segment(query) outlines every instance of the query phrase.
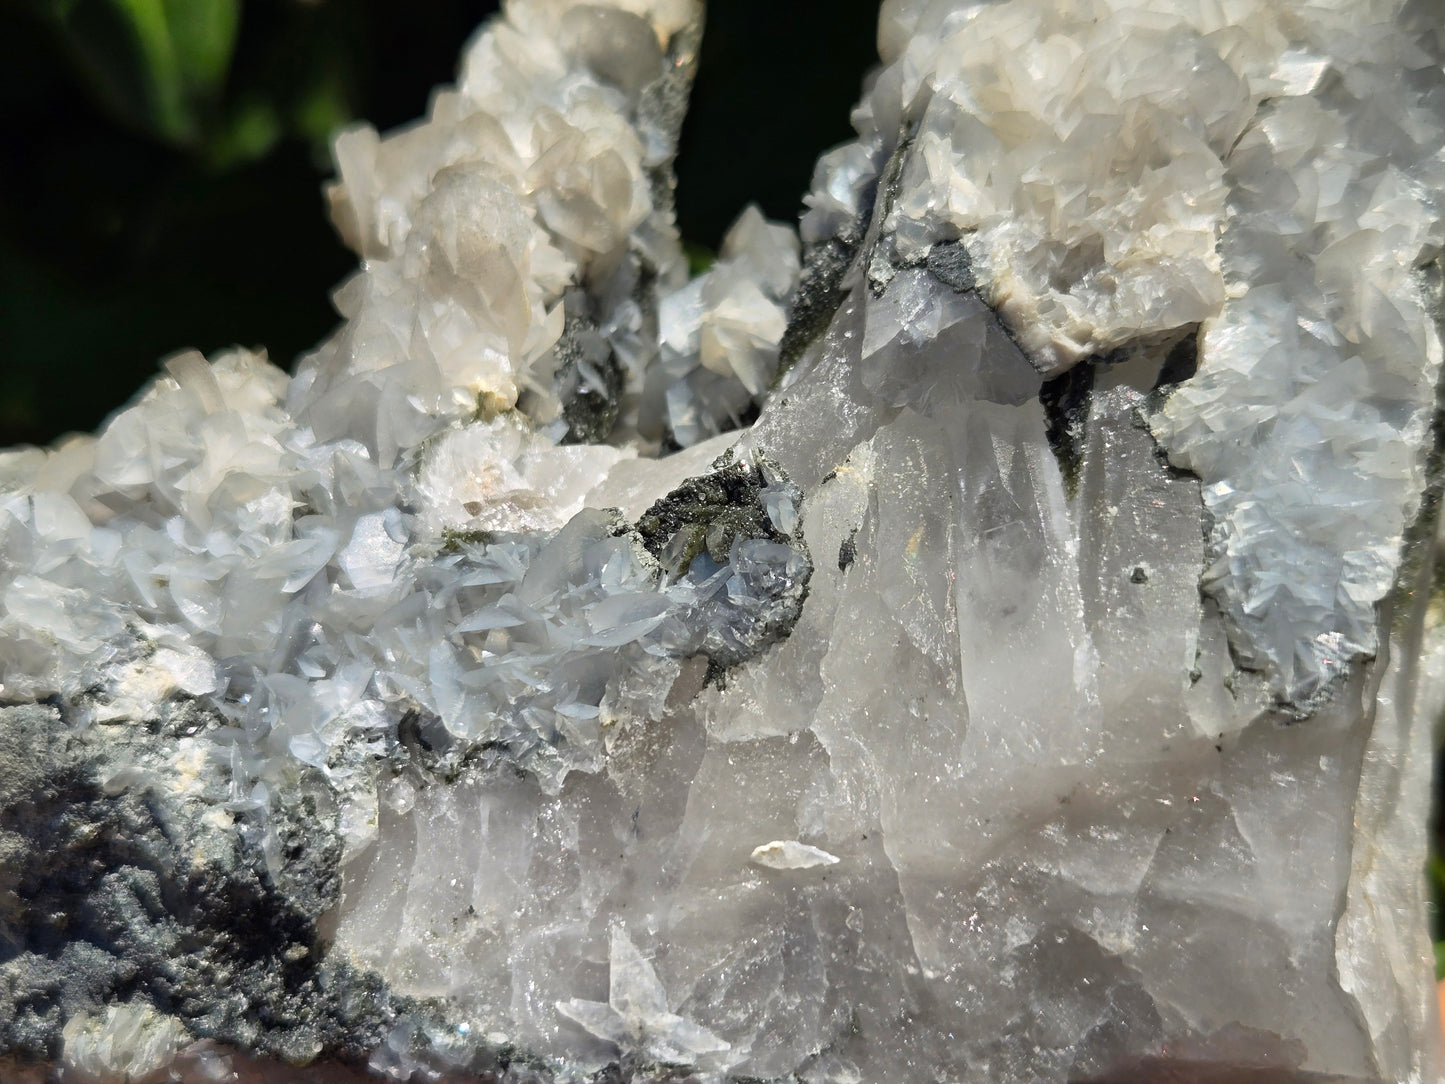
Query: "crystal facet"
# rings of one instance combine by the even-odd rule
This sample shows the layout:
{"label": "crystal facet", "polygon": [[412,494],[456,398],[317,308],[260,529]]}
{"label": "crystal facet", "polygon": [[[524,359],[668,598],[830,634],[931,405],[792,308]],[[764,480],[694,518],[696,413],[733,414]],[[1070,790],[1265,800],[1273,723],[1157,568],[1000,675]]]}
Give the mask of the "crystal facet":
{"label": "crystal facet", "polygon": [[858,138],[821,156],[798,233],[745,209],[709,270],[689,280],[672,216],[670,163],[701,26],[694,0],[514,0],[469,46],[458,85],[438,92],[424,121],[383,137],[365,125],[338,136],[331,212],[363,264],[334,294],[345,322],[288,376],[255,353],[181,354],[97,435],[0,454],[0,1049],[15,1079],[53,1062],[64,1081],[302,1079],[281,1065],[344,1064],[387,1080],[1438,1081],[1441,1076],[1422,869],[1434,719],[1445,706],[1445,624],[1432,608],[1445,88],[1439,15],[1425,2],[884,1],[878,68],[853,116]]}

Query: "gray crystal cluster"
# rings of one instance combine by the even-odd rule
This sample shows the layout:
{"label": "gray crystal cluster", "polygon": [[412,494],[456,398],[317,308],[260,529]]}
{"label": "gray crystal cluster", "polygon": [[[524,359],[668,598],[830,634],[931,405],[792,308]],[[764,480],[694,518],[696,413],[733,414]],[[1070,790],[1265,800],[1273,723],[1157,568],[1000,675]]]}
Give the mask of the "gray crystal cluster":
{"label": "gray crystal cluster", "polygon": [[1440,480],[1435,431],[1445,176],[1445,25],[1431,1],[886,0],[854,140],[822,156],[798,232],[745,210],[711,270],[689,280],[673,220],[671,162],[702,25],[696,0],[515,0],[469,46],[457,87],[438,92],[424,121],[383,137],[365,126],[338,137],[332,215],[362,264],[334,295],[344,323],[288,376],[255,353],[183,354],[96,435],[0,456],[0,1076],[31,1082],[288,1081],[1337,1081],[1435,1082],[1441,1069],[1422,874],[1434,720],[1445,707],[1445,612],[1430,606]]}

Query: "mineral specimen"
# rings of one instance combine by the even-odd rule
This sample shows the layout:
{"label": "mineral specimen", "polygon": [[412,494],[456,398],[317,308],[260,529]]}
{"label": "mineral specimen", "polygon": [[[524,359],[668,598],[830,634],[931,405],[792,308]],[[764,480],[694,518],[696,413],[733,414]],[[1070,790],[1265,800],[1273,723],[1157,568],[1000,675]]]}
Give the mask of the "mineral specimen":
{"label": "mineral specimen", "polygon": [[345,323],[288,377],[257,354],[183,355],[97,435],[0,455],[0,1066],[17,1081],[255,1080],[322,1079],[549,1081],[1435,1081],[1441,1073],[1421,870],[1434,719],[1445,706],[1445,624],[1428,609],[1440,484],[1435,428],[1445,176],[1445,30],[1431,0],[886,0],[855,140],[822,156],[799,234],[745,210],[711,270],[689,281],[672,217],[670,164],[702,22],[695,0],[516,0],[469,47],[458,87],[438,93],[424,122],[383,138],[364,126],[338,137],[332,215],[363,265],[335,294]]}

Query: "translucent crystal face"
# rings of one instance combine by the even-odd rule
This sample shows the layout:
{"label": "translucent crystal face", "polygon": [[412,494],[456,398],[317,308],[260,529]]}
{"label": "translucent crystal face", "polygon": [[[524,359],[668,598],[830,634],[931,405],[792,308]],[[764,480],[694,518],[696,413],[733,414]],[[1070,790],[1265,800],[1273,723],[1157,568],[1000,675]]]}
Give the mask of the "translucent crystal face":
{"label": "translucent crystal face", "polygon": [[1435,319],[1445,87],[1438,26],[1412,5],[885,2],[879,68],[854,116],[860,138],[822,156],[799,234],[745,210],[711,269],[689,281],[671,216],[669,163],[700,26],[692,0],[517,0],[469,46],[460,81],[408,130],[342,134],[331,209],[363,265],[335,294],[345,323],[288,377],[255,353],[184,354],[96,436],[0,455],[0,696],[31,705],[0,711],[0,845],[16,873],[0,879],[0,1051],[62,1060],[76,1079],[263,1072],[249,1056],[350,1059],[397,1080],[491,1073],[495,1079],[1088,1080],[1245,1071],[1290,1079],[1433,1080],[1438,1069],[1418,868],[1441,662],[1417,667],[1429,525],[1419,518],[1441,350]]}
{"label": "translucent crystal face", "polygon": [[1362,22],[1383,28],[1398,16],[1394,5],[1326,5],[1304,12],[1270,3],[1172,10],[1113,1],[1095,4],[885,4],[881,35],[886,65],[855,117],[860,140],[821,159],[803,226],[805,241],[840,233],[905,130],[909,143],[885,226],[896,259],[916,263],[942,242],[961,237],[985,296],[1041,371],[1050,374],[1150,339],[1197,331],[1197,374],[1151,416],[1151,427],[1173,463],[1201,477],[1212,524],[1206,589],[1225,610],[1240,661],[1270,675],[1272,690],[1282,701],[1309,698],[1342,673],[1350,658],[1376,650],[1374,608],[1391,588],[1405,525],[1414,517],[1423,480],[1417,449],[1430,422],[1440,355],[1433,288],[1422,275],[1443,241],[1436,197],[1443,186],[1438,95],[1439,58],[1420,46],[1434,27],[1424,9],[1397,13],[1404,31],[1357,36]]}

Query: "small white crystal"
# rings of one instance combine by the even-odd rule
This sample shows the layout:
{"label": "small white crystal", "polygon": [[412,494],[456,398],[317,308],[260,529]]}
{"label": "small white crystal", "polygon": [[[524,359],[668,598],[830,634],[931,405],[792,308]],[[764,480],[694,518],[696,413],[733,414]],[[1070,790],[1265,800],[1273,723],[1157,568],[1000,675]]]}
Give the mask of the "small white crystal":
{"label": "small white crystal", "polygon": [[77,1012],[65,1024],[63,1059],[68,1073],[90,1084],[122,1084],[149,1078],[170,1064],[179,1050],[190,1038],[184,1026],[176,1017],[164,1015],[149,1007],[127,1005],[109,1006],[99,1018]]}
{"label": "small white crystal", "polygon": [[793,229],[765,220],[759,210],[750,204],[733,224],[724,240],[719,260],[703,274],[659,302],[661,358],[651,380],[663,399],[668,427],[677,442],[686,447],[735,426],[748,406],[761,401],[776,372],[779,344],[786,326],[787,303],[799,272],[799,243]]}
{"label": "small white crystal", "polygon": [[614,925],[610,935],[608,1003],[572,999],[556,1004],[558,1012],[600,1038],[664,1063],[693,1065],[730,1049],[730,1045],[707,1030],[668,1010],[667,995],[650,962],[639,952],[622,926]]}
{"label": "small white crystal", "polygon": [[756,865],[773,870],[796,870],[835,865],[839,862],[839,858],[820,848],[793,840],[776,840],[754,848],[748,860]]}
{"label": "small white crystal", "polygon": [[372,591],[390,586],[394,581],[397,567],[402,558],[404,545],[388,533],[385,513],[372,513],[358,518],[350,541],[338,554],[338,563],[358,591]]}

